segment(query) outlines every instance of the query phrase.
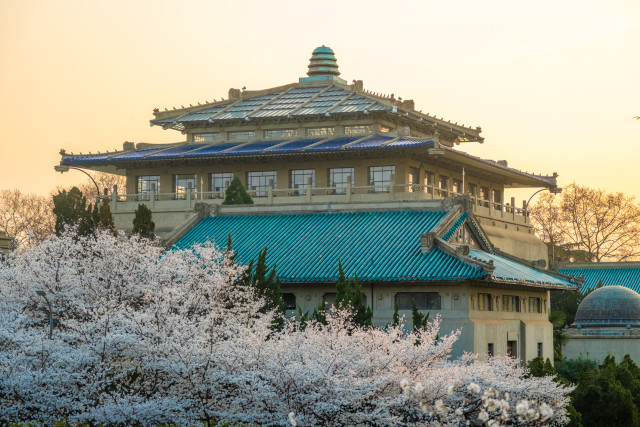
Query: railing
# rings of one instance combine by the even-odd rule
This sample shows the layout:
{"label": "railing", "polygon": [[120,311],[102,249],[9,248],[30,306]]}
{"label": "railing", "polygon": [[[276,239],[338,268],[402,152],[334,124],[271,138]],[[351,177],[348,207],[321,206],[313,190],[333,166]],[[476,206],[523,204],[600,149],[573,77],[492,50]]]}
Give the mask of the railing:
{"label": "railing", "polygon": [[[441,200],[448,197],[453,199],[461,193],[431,185],[401,184],[355,186],[348,183],[343,186],[322,187],[300,186],[293,188],[253,188],[248,190],[256,205],[315,203],[344,202],[358,202],[432,200]],[[196,202],[203,202],[213,204],[221,204],[224,199],[225,190],[209,191],[188,190],[179,193],[125,194],[117,194],[117,188],[115,193],[110,196],[105,196],[113,199],[112,208],[113,212],[135,209],[139,203],[145,203],[153,210],[167,211],[192,210]],[[511,203],[502,203],[469,196],[472,202],[473,210],[476,215],[509,220],[526,223],[529,215],[525,209],[515,207],[515,199],[511,197]]]}

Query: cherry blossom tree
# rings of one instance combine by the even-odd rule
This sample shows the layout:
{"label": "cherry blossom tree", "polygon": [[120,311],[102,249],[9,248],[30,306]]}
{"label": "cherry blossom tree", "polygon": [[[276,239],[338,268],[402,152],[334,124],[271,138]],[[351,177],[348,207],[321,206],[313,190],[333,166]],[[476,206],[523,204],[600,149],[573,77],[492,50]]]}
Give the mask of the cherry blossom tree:
{"label": "cherry blossom tree", "polygon": [[[154,241],[99,231],[85,238],[68,231],[20,254],[12,254],[0,269],[0,423],[62,422],[95,425],[196,425],[224,422],[257,425],[407,425],[560,424],[566,420],[567,390],[549,378],[525,378],[527,371],[510,358],[484,358],[471,355],[452,361],[449,353],[460,332],[438,336],[440,320],[437,316],[422,329],[406,334],[403,320],[385,329],[353,324],[349,311],[327,312],[325,325],[310,320],[303,330],[295,319],[288,319],[280,331],[273,332],[274,312],[261,310],[265,302],[256,296],[253,287],[242,285],[237,279],[242,270],[226,254],[209,245],[165,252]],[[48,339],[48,307],[34,289],[44,289],[51,303],[54,323],[53,339]]]}

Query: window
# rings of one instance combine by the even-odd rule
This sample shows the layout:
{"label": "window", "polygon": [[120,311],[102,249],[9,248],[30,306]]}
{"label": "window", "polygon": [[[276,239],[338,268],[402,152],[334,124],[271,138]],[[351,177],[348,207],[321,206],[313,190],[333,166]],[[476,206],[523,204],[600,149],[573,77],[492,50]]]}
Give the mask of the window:
{"label": "window", "polygon": [[435,174],[431,172],[426,172],[424,182],[425,186],[424,190],[426,193],[433,194],[433,188],[435,184]]}
{"label": "window", "polygon": [[489,357],[494,356],[494,344],[492,343],[488,343],[488,348],[487,353]]}
{"label": "window", "polygon": [[449,182],[449,178],[447,176],[441,175],[439,177],[439,190],[440,188],[439,195],[443,197],[444,197],[448,196],[448,192],[449,190],[448,186]]}
{"label": "window", "polygon": [[306,195],[306,190],[309,178],[311,179],[311,186],[315,187],[315,169],[303,169],[301,170],[291,170],[290,173],[291,187],[294,191],[292,195],[298,195],[302,196]]}
{"label": "window", "polygon": [[477,198],[477,185],[475,184],[470,184],[472,183],[468,184],[468,190],[469,188],[468,194],[473,198]]}
{"label": "window", "polygon": [[401,292],[395,294],[395,303],[398,307],[398,310],[412,310],[412,300],[415,301],[417,308],[421,310],[428,310],[433,309],[437,310],[441,309],[441,296],[436,292]]}
{"label": "window", "polygon": [[542,310],[541,299],[537,297],[530,297],[529,299],[528,297],[529,305],[529,312],[540,313],[542,313]]}
{"label": "window", "polygon": [[518,296],[508,295],[503,295],[502,300],[502,305],[503,311],[512,312],[520,312],[520,299]]}
{"label": "window", "polygon": [[174,191],[176,194],[176,198],[181,199],[185,199],[187,191],[196,191],[197,175],[195,174],[179,174],[174,176]]}
{"label": "window", "polygon": [[262,171],[258,172],[247,172],[247,186],[250,191],[255,191],[255,197],[266,197],[268,194],[268,189],[271,180],[272,182],[272,188],[276,188],[276,171]]}
{"label": "window", "polygon": [[356,125],[352,126],[345,126],[344,131],[345,135],[364,135],[372,133],[372,126],[370,125]]}
{"label": "window", "polygon": [[320,127],[318,128],[307,128],[306,131],[306,135],[309,136],[333,136],[335,132],[335,128],[333,127]]}
{"label": "window", "polygon": [[282,296],[286,306],[286,310],[296,310],[297,306],[296,303],[296,298],[295,294],[291,293],[283,293]]}
{"label": "window", "polygon": [[350,177],[351,186],[354,182],[354,168],[333,168],[329,170],[330,187],[334,187],[334,194],[346,194],[345,188],[347,184],[348,177]]}
{"label": "window", "polygon": [[336,297],[336,293],[325,293],[323,296],[323,301],[324,309],[326,310],[330,310],[334,305]]}
{"label": "window", "polygon": [[409,170],[408,182],[409,184],[409,192],[415,192],[419,191],[419,183],[420,169],[412,167],[410,167]]}
{"label": "window", "polygon": [[265,139],[286,139],[293,138],[297,136],[297,129],[278,129],[276,130],[265,130],[264,135]]}
{"label": "window", "polygon": [[543,357],[543,343],[539,342],[537,344],[537,357]]}
{"label": "window", "polygon": [[457,195],[461,195],[463,194],[462,181],[457,179],[453,179],[453,192]]}
{"label": "window", "polygon": [[193,134],[193,142],[206,143],[211,143],[220,139],[220,134],[218,133],[195,133],[197,134]]}
{"label": "window", "polygon": [[481,205],[487,207],[489,207],[488,200],[489,202],[489,188],[487,187],[481,187],[480,190],[480,197],[482,201]]}
{"label": "window", "polygon": [[385,133],[391,132],[393,129],[387,126],[381,125],[380,128],[380,132]]}
{"label": "window", "polygon": [[255,131],[237,131],[235,132],[229,132],[228,135],[228,139],[231,141],[247,141],[251,140],[255,138]]}
{"label": "window", "polygon": [[160,177],[156,175],[150,175],[148,176],[138,176],[137,178],[136,193],[139,194],[138,199],[141,200],[150,200],[150,194],[158,194],[159,190]]}
{"label": "window", "polygon": [[493,311],[493,302],[492,295],[487,293],[479,293],[478,296],[478,310],[483,311]]}
{"label": "window", "polygon": [[210,189],[212,193],[211,198],[225,198],[225,191],[228,186],[233,179],[233,173],[214,173],[210,174]]}
{"label": "window", "polygon": [[492,191],[494,206],[495,209],[501,209],[502,199],[502,191],[500,190],[495,190],[495,189]]}
{"label": "window", "polygon": [[507,341],[507,355],[514,358],[517,358],[517,341]]}
{"label": "window", "polygon": [[389,187],[391,184],[391,175],[395,174],[395,166],[376,166],[369,168],[369,175],[370,185],[374,187],[373,191],[377,193],[385,192],[389,192]]}

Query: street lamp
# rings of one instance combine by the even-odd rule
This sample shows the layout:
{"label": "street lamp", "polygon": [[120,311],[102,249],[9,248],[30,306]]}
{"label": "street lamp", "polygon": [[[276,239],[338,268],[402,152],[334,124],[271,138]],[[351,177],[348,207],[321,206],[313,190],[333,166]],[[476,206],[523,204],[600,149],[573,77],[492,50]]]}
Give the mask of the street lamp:
{"label": "street lamp", "polygon": [[49,312],[49,339],[52,339],[53,323],[53,317],[51,304],[46,296],[46,293],[44,289],[36,289],[36,294],[43,297],[45,300],[48,306]]}
{"label": "street lamp", "polygon": [[535,192],[528,200],[525,207],[525,210],[528,211],[528,207],[530,202],[534,196],[543,191],[550,191],[550,193],[554,194],[558,194],[562,192],[562,188],[560,187],[555,187],[551,188],[543,188]]}
{"label": "street lamp", "polygon": [[70,168],[76,170],[80,171],[89,177],[96,187],[97,191],[97,196],[100,197],[100,190],[97,183],[96,182],[92,176],[82,169],[80,168],[75,167],[71,167],[67,165],[54,165],[54,170],[61,173],[68,172]]}

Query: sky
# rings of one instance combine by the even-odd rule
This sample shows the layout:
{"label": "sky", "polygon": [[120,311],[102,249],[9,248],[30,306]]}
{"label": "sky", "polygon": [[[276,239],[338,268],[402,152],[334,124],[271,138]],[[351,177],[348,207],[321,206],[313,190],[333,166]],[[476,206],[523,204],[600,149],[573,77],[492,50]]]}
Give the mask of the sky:
{"label": "sky", "polygon": [[[365,0],[307,2],[302,0],[236,1],[172,1],[0,0],[0,188],[47,195],[57,186],[69,186],[84,180],[84,174],[74,171],[61,175],[52,169],[60,160],[59,149],[77,153],[122,149],[123,141],[165,143],[185,140],[179,132],[149,126],[153,109],[201,103],[228,96],[229,88],[263,89],[291,83],[305,76],[312,49],[323,44],[334,49],[344,80],[363,80],[365,89],[415,100],[416,109],[465,125],[481,126],[485,142],[460,145],[456,148],[490,160],[507,160],[510,167],[542,174],[558,173],[561,187],[574,183],[640,197],[640,121],[631,118],[640,115],[640,1],[541,0],[536,2],[515,2],[511,0],[390,1]],[[526,199],[535,189],[519,191]]]}

